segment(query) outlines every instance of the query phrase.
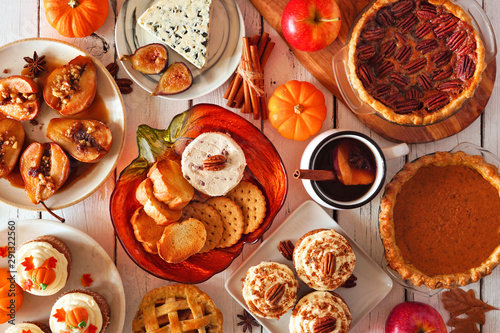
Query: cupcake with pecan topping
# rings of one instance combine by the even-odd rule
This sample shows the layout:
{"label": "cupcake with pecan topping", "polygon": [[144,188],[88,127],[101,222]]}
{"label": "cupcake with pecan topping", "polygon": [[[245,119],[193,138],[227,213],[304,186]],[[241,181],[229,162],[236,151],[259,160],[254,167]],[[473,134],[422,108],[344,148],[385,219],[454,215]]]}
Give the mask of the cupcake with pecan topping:
{"label": "cupcake with pecan topping", "polygon": [[299,285],[290,268],[283,264],[272,262],[261,262],[260,264],[250,267],[246,275],[243,285],[242,293],[248,307],[252,313],[260,317],[278,319],[293,307],[297,299],[297,293]]}
{"label": "cupcake with pecan topping", "polygon": [[307,233],[298,240],[295,246],[293,254],[293,262],[299,279],[300,279],[310,287],[317,290],[333,290],[341,286],[352,274],[355,266],[356,258],[351,246],[347,240],[333,229],[316,229]]}

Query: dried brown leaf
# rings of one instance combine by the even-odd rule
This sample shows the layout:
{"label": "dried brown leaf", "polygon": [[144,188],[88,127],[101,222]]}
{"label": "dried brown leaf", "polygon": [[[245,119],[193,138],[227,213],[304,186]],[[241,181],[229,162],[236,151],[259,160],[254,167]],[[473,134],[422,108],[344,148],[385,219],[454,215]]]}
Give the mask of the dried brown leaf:
{"label": "dried brown leaf", "polygon": [[454,327],[454,329],[449,333],[480,333],[479,329],[478,331],[477,325],[468,318],[461,319],[459,318],[453,318],[449,320],[447,324]]}

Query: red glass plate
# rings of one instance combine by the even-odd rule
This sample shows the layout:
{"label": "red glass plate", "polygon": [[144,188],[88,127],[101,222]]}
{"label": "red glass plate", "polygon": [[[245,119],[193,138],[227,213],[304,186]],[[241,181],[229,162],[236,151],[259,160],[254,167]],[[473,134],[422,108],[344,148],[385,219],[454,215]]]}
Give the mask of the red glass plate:
{"label": "red glass plate", "polygon": [[[137,135],[139,156],[128,166],[121,173],[111,197],[110,208],[112,222],[123,247],[130,257],[139,267],[160,278],[185,283],[200,283],[228,267],[234,258],[240,254],[244,243],[255,243],[270,226],[273,220],[285,201],[288,185],[285,168],[278,153],[272,143],[256,127],[240,116],[219,106],[208,104],[200,104],[176,116],[166,130],[157,130],[145,125],[138,126]],[[267,207],[265,219],[257,230],[244,236],[233,246],[223,249],[215,249],[203,254],[197,254],[178,264],[168,264],[158,256],[148,253],[136,239],[130,221],[132,214],[140,205],[135,196],[136,188],[146,176],[149,166],[157,160],[168,158],[180,161],[183,150],[190,141],[205,132],[217,132],[228,133],[244,150],[247,163],[243,179],[251,182],[258,186],[266,197]]]}

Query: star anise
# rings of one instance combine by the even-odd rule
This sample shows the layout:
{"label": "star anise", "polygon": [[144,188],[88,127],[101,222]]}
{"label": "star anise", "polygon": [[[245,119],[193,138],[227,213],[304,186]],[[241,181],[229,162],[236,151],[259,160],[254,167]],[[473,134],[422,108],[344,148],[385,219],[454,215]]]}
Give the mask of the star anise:
{"label": "star anise", "polygon": [[22,58],[28,63],[23,66],[23,68],[28,68],[28,73],[34,77],[37,77],[41,72],[45,72],[47,71],[44,65],[46,61],[45,60],[45,55],[43,55],[39,57],[36,51],[34,51],[33,58],[27,57]]}
{"label": "star anise", "polygon": [[251,333],[252,333],[253,326],[260,326],[254,317],[251,315],[245,310],[242,315],[238,314],[237,316],[241,321],[236,324],[239,326],[243,326],[243,332],[246,332],[247,330]]}
{"label": "star anise", "polygon": [[348,162],[353,165],[354,165],[356,169],[369,169],[370,167],[370,161],[365,157],[363,153],[359,147],[354,147],[352,151],[349,152],[349,158]]}

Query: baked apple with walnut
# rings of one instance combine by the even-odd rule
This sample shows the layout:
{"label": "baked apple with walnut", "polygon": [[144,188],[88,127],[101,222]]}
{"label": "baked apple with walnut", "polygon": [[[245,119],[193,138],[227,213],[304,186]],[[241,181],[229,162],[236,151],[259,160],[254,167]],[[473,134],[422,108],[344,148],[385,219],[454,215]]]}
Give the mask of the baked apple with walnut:
{"label": "baked apple with walnut", "polygon": [[0,121],[0,177],[3,177],[9,174],[13,169],[17,161],[24,143],[25,133],[21,123],[19,121],[12,119],[6,118]]}
{"label": "baked apple with walnut", "polygon": [[0,79],[0,112],[9,117],[21,121],[30,120],[36,117],[41,110],[40,91],[38,84],[33,79],[17,75]]}
{"label": "baked apple with walnut", "polygon": [[68,178],[70,170],[70,162],[66,154],[58,144],[54,143],[43,143],[34,142],[28,146],[21,156],[20,163],[20,172],[25,185],[25,191],[32,202],[37,204],[46,200],[52,196],[64,183]]}
{"label": "baked apple with walnut", "polygon": [[85,120],[61,118],[52,118],[48,124],[46,136],[51,140],[60,145],[63,149],[77,160],[82,162],[91,163],[97,162],[107,155],[112,145],[112,135],[111,131],[107,125],[99,121],[90,119]]}
{"label": "baked apple with walnut", "polygon": [[63,115],[68,116],[76,114],[82,111],[90,105],[95,98],[97,87],[97,70],[89,57],[82,56],[78,56],[67,64],[57,68],[47,78],[43,93],[45,101],[51,108],[58,111]]}

